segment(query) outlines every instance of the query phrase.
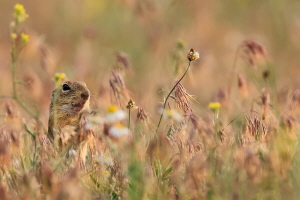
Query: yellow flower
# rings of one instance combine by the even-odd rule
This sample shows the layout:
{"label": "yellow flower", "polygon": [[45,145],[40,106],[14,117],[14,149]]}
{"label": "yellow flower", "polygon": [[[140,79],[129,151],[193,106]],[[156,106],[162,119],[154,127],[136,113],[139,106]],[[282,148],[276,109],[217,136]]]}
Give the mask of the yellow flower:
{"label": "yellow flower", "polygon": [[65,80],[66,76],[64,73],[56,73],[54,79],[56,88],[57,87],[60,85],[61,85],[61,83]]}
{"label": "yellow flower", "polygon": [[19,23],[23,21],[28,18],[28,14],[26,12],[25,7],[24,9],[23,5],[19,4],[16,4],[14,7],[14,16],[16,19],[17,23]]}
{"label": "yellow flower", "polygon": [[108,175],[110,173],[106,170],[105,169],[104,174]]}
{"label": "yellow flower", "polygon": [[107,110],[108,113],[116,113],[114,112],[118,111],[118,107],[115,105],[110,105]]}
{"label": "yellow flower", "polygon": [[25,34],[26,33],[21,33],[21,41],[23,45],[26,45],[29,41],[30,38],[29,35]]}
{"label": "yellow flower", "polygon": [[218,102],[211,102],[210,104],[209,102],[208,108],[210,109],[215,113],[219,112],[220,108],[221,108],[221,104]]}
{"label": "yellow flower", "polygon": [[199,59],[199,57],[200,57],[198,52],[194,51],[193,47],[191,50],[190,48],[189,54],[188,52],[187,57],[189,61],[193,61]]}
{"label": "yellow flower", "polygon": [[11,35],[11,39],[15,40],[17,38],[17,34],[15,33],[11,33],[10,37]]}

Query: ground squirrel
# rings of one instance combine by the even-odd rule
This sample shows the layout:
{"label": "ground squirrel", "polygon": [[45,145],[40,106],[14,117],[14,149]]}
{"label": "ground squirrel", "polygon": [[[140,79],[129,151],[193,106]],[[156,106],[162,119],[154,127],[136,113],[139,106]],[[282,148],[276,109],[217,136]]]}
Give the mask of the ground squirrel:
{"label": "ground squirrel", "polygon": [[63,83],[60,87],[56,88],[52,93],[50,108],[49,120],[48,127],[48,133],[52,140],[54,139],[56,134],[64,127],[68,125],[75,127],[75,131],[78,131],[81,118],[81,115],[85,112],[90,112],[89,103],[90,96],[90,92],[84,82],[78,81],[74,82],[68,81]]}

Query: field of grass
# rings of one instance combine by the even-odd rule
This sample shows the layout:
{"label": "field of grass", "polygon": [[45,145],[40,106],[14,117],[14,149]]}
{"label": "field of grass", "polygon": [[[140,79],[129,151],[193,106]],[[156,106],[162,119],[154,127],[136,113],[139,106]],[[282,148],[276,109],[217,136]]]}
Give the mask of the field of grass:
{"label": "field of grass", "polygon": [[[300,3],[296,0],[281,1],[277,0],[235,0],[231,1],[173,0],[110,0],[90,0],[14,1],[0,0],[0,199],[135,199],[232,199],[236,200],[253,199],[300,199],[300,128],[299,124],[300,114],[299,59]],[[94,114],[87,117],[78,133],[68,126],[60,130],[53,142],[47,141],[49,110],[52,91],[66,80],[73,81],[84,81],[91,92],[90,107]],[[85,139],[78,144],[67,141],[76,134],[81,134]]]}

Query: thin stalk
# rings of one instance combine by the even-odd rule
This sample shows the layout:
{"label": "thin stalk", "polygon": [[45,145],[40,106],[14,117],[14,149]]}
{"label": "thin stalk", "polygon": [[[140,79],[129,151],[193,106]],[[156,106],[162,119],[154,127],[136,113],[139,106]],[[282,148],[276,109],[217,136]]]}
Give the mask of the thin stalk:
{"label": "thin stalk", "polygon": [[128,117],[129,115],[128,124],[128,128],[130,131],[130,126],[131,114],[131,110],[132,109],[128,108]]}
{"label": "thin stalk", "polygon": [[0,96],[0,98],[5,99],[13,99],[13,97],[11,96]]}
{"label": "thin stalk", "polygon": [[189,70],[191,61],[190,60],[188,66],[186,70],[182,76],[173,87],[167,96],[164,103],[162,112],[160,118],[160,119],[157,126],[156,131],[157,134],[159,127],[160,126],[163,115],[168,99],[169,98],[171,94],[179,83],[180,83],[183,78],[184,78],[188,71]]}
{"label": "thin stalk", "polygon": [[47,132],[43,125],[43,124],[38,117],[38,116],[33,113],[19,98],[17,92],[17,87],[16,87],[18,83],[16,80],[16,67],[17,63],[18,55],[16,48],[15,42],[13,40],[12,47],[11,56],[12,62],[11,64],[12,80],[13,93],[12,97],[0,96],[0,98],[11,98],[15,100],[20,107],[32,117],[34,118],[36,122],[40,125],[44,132],[47,134]]}
{"label": "thin stalk", "polygon": [[237,63],[240,47],[241,49],[241,45],[239,45],[235,53],[234,59],[232,67],[231,72],[229,79],[228,90],[228,97],[229,101],[231,97],[231,92],[233,85],[234,78],[236,70]]}
{"label": "thin stalk", "polygon": [[37,150],[37,143],[36,139],[37,141],[36,134],[32,133],[27,127],[24,123],[24,127],[26,131],[26,132],[30,134],[34,141],[34,153],[32,161],[31,161],[34,166],[36,165]]}

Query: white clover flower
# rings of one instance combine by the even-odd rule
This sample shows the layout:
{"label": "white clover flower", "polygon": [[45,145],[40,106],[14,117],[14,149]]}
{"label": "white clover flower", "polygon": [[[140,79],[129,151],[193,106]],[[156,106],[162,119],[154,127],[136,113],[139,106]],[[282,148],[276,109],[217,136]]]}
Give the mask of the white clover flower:
{"label": "white clover flower", "polygon": [[[170,119],[174,120],[178,122],[182,121],[183,118],[181,114],[177,110],[173,109],[166,109],[164,112],[164,119]],[[159,111],[162,112],[162,111],[163,110]]]}
{"label": "white clover flower", "polygon": [[96,125],[104,123],[104,118],[102,117],[98,114],[94,115],[91,115],[87,117],[87,121],[84,128],[87,130],[93,129],[91,128],[95,125]]}
{"label": "white clover flower", "polygon": [[109,134],[114,137],[120,137],[126,135],[130,134],[129,133],[129,129],[123,125],[121,124],[116,124],[109,129]]}
{"label": "white clover flower", "polygon": [[125,119],[127,116],[126,112],[122,110],[118,109],[118,107],[114,105],[112,105],[108,107],[107,112],[105,119],[106,121],[110,123]]}
{"label": "white clover flower", "polygon": [[77,154],[76,150],[69,150],[67,156],[69,158],[75,157]]}
{"label": "white clover flower", "polygon": [[106,165],[108,166],[113,165],[113,161],[112,157],[105,155],[100,155],[96,157],[95,160],[97,163]]}

